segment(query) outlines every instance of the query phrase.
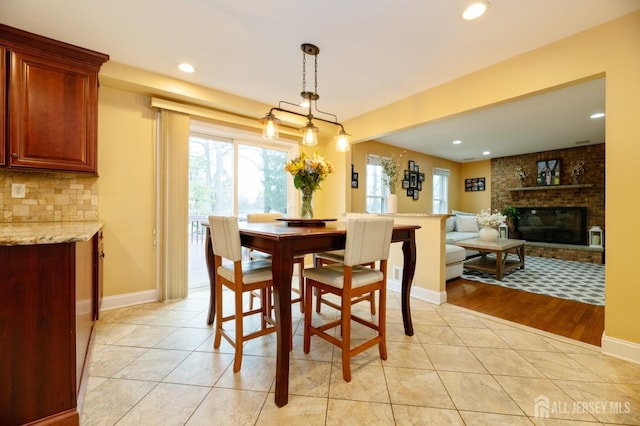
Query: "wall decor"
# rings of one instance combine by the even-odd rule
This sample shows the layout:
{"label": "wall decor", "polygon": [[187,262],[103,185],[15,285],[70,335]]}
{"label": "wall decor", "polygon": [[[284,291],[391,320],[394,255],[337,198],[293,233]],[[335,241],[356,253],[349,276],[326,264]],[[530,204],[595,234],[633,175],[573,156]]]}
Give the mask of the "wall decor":
{"label": "wall decor", "polygon": [[553,159],[551,160],[537,161],[537,185],[560,185],[560,159]]}
{"label": "wall decor", "polygon": [[414,172],[410,172],[409,175],[409,187],[415,189],[417,188],[418,178],[418,174]]}
{"label": "wall decor", "polygon": [[412,160],[408,160],[408,170],[404,170],[404,177],[401,184],[403,189],[406,189],[408,198],[409,196],[414,200],[419,200],[419,193],[422,189],[422,183],[425,179],[425,174],[420,172],[420,167]]}
{"label": "wall decor", "polygon": [[358,188],[358,176],[359,176],[357,172],[354,172],[354,166],[352,163],[351,168],[351,188]]}
{"label": "wall decor", "polygon": [[473,191],[485,191],[485,180],[484,176],[479,178],[473,178],[465,179],[465,190],[466,192]]}

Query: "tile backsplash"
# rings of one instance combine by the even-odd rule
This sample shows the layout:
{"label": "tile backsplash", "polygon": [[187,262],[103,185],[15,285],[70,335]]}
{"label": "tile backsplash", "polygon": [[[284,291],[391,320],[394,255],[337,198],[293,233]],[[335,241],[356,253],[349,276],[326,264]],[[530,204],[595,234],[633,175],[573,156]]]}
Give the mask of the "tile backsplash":
{"label": "tile backsplash", "polygon": [[[98,219],[98,177],[71,173],[47,172],[28,172],[0,170],[0,223],[49,222],[65,222],[90,221]],[[12,198],[12,187],[13,183],[25,185],[25,198]]]}

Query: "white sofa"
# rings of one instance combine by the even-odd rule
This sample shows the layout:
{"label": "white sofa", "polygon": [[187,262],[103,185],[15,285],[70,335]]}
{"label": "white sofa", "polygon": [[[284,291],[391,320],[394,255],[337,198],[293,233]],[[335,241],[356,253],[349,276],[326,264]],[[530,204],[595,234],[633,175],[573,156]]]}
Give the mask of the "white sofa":
{"label": "white sofa", "polygon": [[445,277],[446,280],[450,280],[461,276],[463,272],[463,263],[466,257],[466,253],[465,249],[459,246],[451,244],[446,244],[446,255],[445,260],[446,264]]}
{"label": "white sofa", "polygon": [[446,239],[446,279],[449,280],[461,276],[463,269],[463,261],[466,259],[479,253],[473,250],[467,250],[455,245],[456,242],[472,238],[477,238],[479,234],[479,230],[477,222],[477,216],[473,213],[469,213],[453,210],[453,215],[447,219],[445,227]]}

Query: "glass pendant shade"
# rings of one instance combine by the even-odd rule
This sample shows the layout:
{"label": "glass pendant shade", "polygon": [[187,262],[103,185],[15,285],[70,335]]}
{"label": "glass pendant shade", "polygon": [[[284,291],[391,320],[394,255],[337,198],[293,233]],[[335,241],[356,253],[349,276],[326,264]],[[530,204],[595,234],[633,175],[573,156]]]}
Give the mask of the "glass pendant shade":
{"label": "glass pendant shade", "polygon": [[303,133],[302,140],[302,145],[309,146],[315,146],[318,142],[317,137],[317,133],[319,130],[317,127],[316,128],[310,120],[305,126],[301,129]]}
{"label": "glass pendant shade", "polygon": [[336,150],[339,152],[346,152],[350,150],[350,146],[349,135],[342,129],[339,133],[336,139]]}
{"label": "glass pendant shade", "polygon": [[278,126],[279,120],[270,112],[261,120],[263,123],[263,130],[262,134],[263,138],[268,139],[277,139],[279,136],[279,131]]}

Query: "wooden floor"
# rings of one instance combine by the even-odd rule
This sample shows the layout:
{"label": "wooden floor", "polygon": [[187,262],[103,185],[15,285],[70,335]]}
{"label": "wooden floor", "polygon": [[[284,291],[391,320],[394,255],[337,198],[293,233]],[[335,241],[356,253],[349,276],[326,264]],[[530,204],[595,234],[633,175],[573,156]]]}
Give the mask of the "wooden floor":
{"label": "wooden floor", "polygon": [[552,333],[601,347],[601,339],[604,328],[604,307],[527,292],[458,278],[447,282],[447,302],[455,305]]}

